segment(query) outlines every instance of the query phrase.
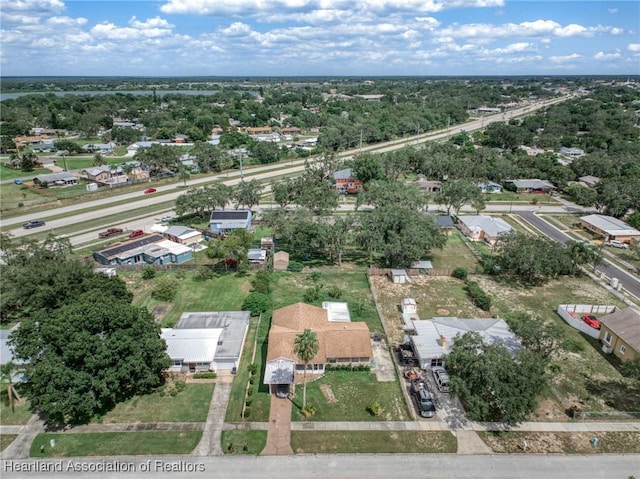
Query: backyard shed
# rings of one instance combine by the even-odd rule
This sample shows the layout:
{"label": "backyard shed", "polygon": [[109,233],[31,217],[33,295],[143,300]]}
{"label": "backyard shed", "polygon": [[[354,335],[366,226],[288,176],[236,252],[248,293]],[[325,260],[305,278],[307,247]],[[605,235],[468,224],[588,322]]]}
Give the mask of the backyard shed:
{"label": "backyard shed", "polygon": [[289,265],[289,253],[283,251],[279,251],[274,254],[273,259],[273,271],[286,271]]}
{"label": "backyard shed", "polygon": [[392,269],[390,273],[390,277],[393,283],[399,284],[408,283],[410,282],[410,279],[407,273],[404,269]]}

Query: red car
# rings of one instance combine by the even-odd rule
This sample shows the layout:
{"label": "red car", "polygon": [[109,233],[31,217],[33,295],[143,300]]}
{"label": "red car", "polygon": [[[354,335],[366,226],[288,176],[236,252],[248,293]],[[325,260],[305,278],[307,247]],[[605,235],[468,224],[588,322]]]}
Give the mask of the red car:
{"label": "red car", "polygon": [[129,238],[135,238],[144,235],[144,231],[139,229],[140,230],[135,230],[130,233],[128,237]]}
{"label": "red car", "polygon": [[591,315],[583,315],[582,320],[589,326],[596,329],[600,329],[601,325],[599,321],[595,316]]}
{"label": "red car", "polygon": [[105,238],[118,234],[123,233],[123,229],[119,228],[110,228],[105,231],[99,233],[99,237],[101,238]]}
{"label": "red car", "polygon": [[144,189],[144,194],[151,194],[157,192],[157,189],[155,188],[149,188],[145,190]]}

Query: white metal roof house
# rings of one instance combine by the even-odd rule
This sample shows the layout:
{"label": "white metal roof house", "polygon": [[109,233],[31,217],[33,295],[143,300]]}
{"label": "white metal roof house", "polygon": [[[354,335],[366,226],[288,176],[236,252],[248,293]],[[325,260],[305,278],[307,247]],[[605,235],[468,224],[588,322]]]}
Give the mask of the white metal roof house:
{"label": "white metal roof house", "polygon": [[450,352],[450,348],[458,335],[462,335],[468,332],[475,332],[479,334],[485,343],[492,344],[497,343],[501,344],[512,354],[523,347],[521,343],[510,329],[504,320],[497,318],[460,319],[456,317],[437,317],[432,320],[422,320],[412,321],[413,330],[415,334],[410,337],[414,352],[422,369],[428,369],[435,366],[442,366],[444,362],[443,357]]}
{"label": "white metal roof house", "polygon": [[168,371],[175,372],[191,372],[215,370],[214,363],[214,359],[219,338],[221,334],[221,329],[175,329],[167,328],[161,330],[161,338],[164,339],[167,345],[167,353],[173,362]]}
{"label": "white metal roof house", "polygon": [[479,241],[483,240],[494,245],[500,236],[511,231],[512,227],[500,218],[482,215],[458,216],[459,221],[458,226],[461,232],[470,239],[474,241]]}
{"label": "white metal roof house", "polygon": [[592,232],[605,238],[605,240],[617,240],[629,243],[632,239],[640,239],[640,231],[634,228],[630,225],[614,217],[595,214],[580,217],[581,223],[584,228]]}
{"label": "white metal roof house", "polygon": [[582,149],[574,147],[561,147],[559,151],[559,155],[564,157],[567,158],[574,159],[579,158],[585,155],[585,153]]}
{"label": "white metal roof house", "polygon": [[486,182],[481,182],[477,183],[478,188],[479,188],[482,193],[501,193],[502,191],[502,186],[499,184],[494,182],[488,181]]}
{"label": "white metal roof house", "polygon": [[249,262],[255,264],[263,264],[266,260],[266,251],[261,248],[250,248],[247,252],[247,258]]}

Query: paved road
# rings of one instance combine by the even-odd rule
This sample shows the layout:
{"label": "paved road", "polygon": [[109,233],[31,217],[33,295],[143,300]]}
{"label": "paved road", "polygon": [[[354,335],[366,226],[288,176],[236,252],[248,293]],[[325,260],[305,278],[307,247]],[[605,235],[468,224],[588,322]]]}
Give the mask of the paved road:
{"label": "paved road", "polygon": [[[617,278],[622,285],[622,287],[635,296],[640,298],[640,279],[617,266],[606,259],[604,259],[602,264],[595,268],[610,278]],[[545,235],[563,244],[573,239],[546,221],[540,218],[533,211],[519,211],[517,214],[526,221],[542,232]]]}
{"label": "paved road", "polygon": [[[394,454],[390,455],[309,455],[287,456],[234,456],[198,458],[191,458],[164,456],[160,457],[68,459],[41,461],[37,463],[41,468],[48,464],[58,465],[64,469],[59,473],[45,472],[11,473],[8,468],[27,463],[22,461],[13,463],[6,461],[0,465],[3,479],[16,478],[32,479],[72,477],[98,479],[147,479],[162,472],[162,468],[176,467],[176,473],[160,475],[178,479],[198,478],[202,477],[226,479],[280,479],[284,478],[307,479],[386,479],[395,477],[451,479],[457,478],[498,479],[621,479],[640,475],[640,455],[557,455],[537,456],[515,455],[472,455],[468,456],[419,454],[412,455]],[[91,464],[114,464],[132,472],[70,472],[69,467],[86,467]],[[194,468],[201,472],[189,472]]]}

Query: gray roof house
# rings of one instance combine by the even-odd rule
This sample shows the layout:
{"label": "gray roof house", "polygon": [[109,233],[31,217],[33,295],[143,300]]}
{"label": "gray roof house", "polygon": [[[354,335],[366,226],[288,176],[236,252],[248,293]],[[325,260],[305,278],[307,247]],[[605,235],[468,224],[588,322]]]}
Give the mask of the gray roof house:
{"label": "gray roof house", "polygon": [[42,174],[37,176],[33,178],[33,181],[36,186],[47,188],[45,187],[65,186],[74,185],[78,182],[76,177],[72,173],[66,172],[58,172],[60,173]]}
{"label": "gray roof house", "polygon": [[614,217],[597,214],[593,214],[580,217],[581,224],[584,228],[609,240],[613,239],[625,242],[629,242],[635,238],[640,238],[640,231],[634,228],[630,225]]}
{"label": "gray roof house", "polygon": [[459,221],[458,226],[461,232],[470,239],[475,241],[479,241],[483,240],[493,245],[498,239],[500,235],[510,232],[512,228],[510,225],[500,218],[482,215],[471,215],[469,216],[458,216]]}
{"label": "gray roof house", "polygon": [[516,188],[518,192],[535,192],[544,193],[549,192],[556,189],[554,185],[547,181],[539,179],[520,179],[518,180],[509,180],[509,182],[513,183]]}
{"label": "gray roof house", "polygon": [[210,221],[210,229],[215,234],[221,234],[229,233],[235,229],[244,229],[249,230],[251,227],[252,217],[252,213],[249,209],[227,210],[222,210],[216,209],[211,212]]}
{"label": "gray roof house", "polygon": [[509,328],[505,321],[499,318],[490,318],[462,319],[455,317],[437,317],[432,320],[417,320],[411,321],[414,335],[409,338],[421,368],[425,369],[443,365],[443,357],[450,352],[451,347],[457,336],[470,332],[475,332],[479,334],[485,343],[492,344],[497,343],[502,344],[512,355],[523,347],[519,340]]}

